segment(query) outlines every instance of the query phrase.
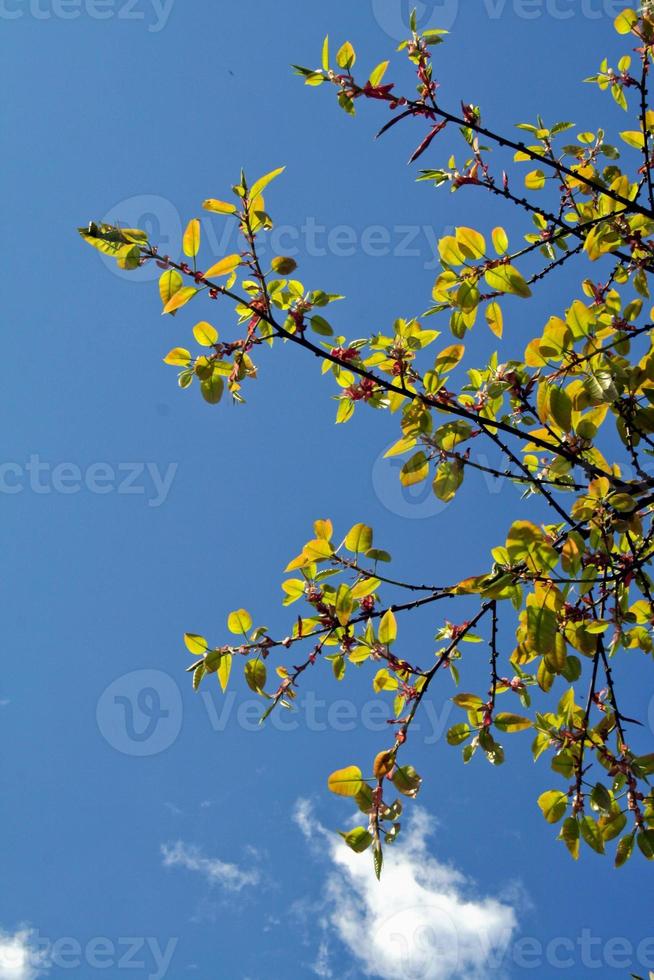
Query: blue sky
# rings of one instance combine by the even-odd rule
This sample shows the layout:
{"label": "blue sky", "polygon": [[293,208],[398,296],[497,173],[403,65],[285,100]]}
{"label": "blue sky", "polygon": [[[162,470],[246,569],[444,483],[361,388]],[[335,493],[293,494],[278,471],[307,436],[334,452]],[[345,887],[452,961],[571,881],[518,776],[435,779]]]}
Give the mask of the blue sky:
{"label": "blue sky", "polygon": [[[306,681],[294,731],[256,727],[243,683],[225,700],[213,686],[202,699],[190,691],[181,634],[188,629],[222,640],[227,612],[244,604],[277,635],[288,626],[279,588],[282,568],[308,537],[313,519],[330,515],[339,531],[366,519],[401,572],[447,582],[481,568],[516,512],[528,513],[516,490],[475,481],[448,508],[399,490],[395,469],[380,458],[395,435],[386,418],[361,411],[348,427],[335,429],[331,386],[303,354],[282,348],[262,357],[260,378],[243,408],[204,406],[196,391],[180,392],[162,358],[170,347],[190,341],[191,314],[162,319],[155,282],[119,274],[81,244],[74,227],[106,216],[149,227],[174,255],[182,228],[207,196],[224,197],[243,165],[252,177],[288,165],[266,200],[305,284],[348,296],[332,319],[348,337],[361,336],[427,306],[434,275],[434,241],[455,223],[487,229],[500,221],[518,234],[516,219],[474,193],[451,196],[415,182],[405,162],[420,134],[399,128],[378,144],[371,138],[384,117],[374,104],[348,120],[325,91],[308,90],[289,70],[289,63],[317,64],[323,36],[352,41],[366,66],[390,57],[409,9],[397,0],[244,2],[200,0],[0,0],[1,70],[4,82],[6,275],[1,491],[5,660],[0,689],[5,806],[0,818],[5,886],[0,897],[0,977],[183,977],[285,980],[315,976],[444,978],[461,976],[620,977],[654,968],[654,932],[642,861],[619,872],[587,852],[575,867],[540,816],[534,801],[550,777],[529,760],[529,736],[511,741],[508,766],[492,771],[481,759],[465,769],[442,735],[456,719],[449,686],[436,691],[409,755],[426,780],[407,839],[379,890],[366,857],[353,864],[332,834],[352,818],[347,804],[326,796],[325,776],[343,763],[364,762],[384,744],[368,676],[362,670],[345,689],[318,668]],[[536,116],[624,128],[623,116],[592,87],[576,84],[619,48],[610,21],[625,4],[609,0],[447,0],[420,8],[424,25],[450,27],[453,36],[437,53],[444,102],[477,101],[496,128]],[[576,296],[575,279],[563,272],[524,309],[512,307],[500,352],[505,358],[522,351],[525,334]],[[402,642],[429,657],[438,621],[426,615],[401,623]],[[211,259],[234,250],[220,218],[204,221]],[[654,720],[650,686],[626,677],[633,713]],[[470,346],[481,361],[498,342],[479,328]],[[482,936],[491,950],[502,938],[509,952],[501,964],[479,952]],[[41,940],[59,945],[52,965],[35,953]],[[227,334],[229,314],[211,309],[214,324]],[[473,662],[467,674],[471,687],[484,676]],[[439,164],[446,150],[436,144],[428,161]],[[511,630],[500,637],[510,652]]]}

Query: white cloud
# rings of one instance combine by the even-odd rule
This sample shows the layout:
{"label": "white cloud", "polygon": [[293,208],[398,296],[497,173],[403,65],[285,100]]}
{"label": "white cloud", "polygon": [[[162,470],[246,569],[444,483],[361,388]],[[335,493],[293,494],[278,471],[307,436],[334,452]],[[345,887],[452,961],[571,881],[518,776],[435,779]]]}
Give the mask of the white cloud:
{"label": "white cloud", "polygon": [[329,978],[333,977],[333,973],[329,965],[329,945],[324,939],[320,944],[316,958],[311,967],[318,977]]}
{"label": "white cloud", "polygon": [[45,951],[37,947],[35,933],[29,929],[21,929],[13,934],[5,932],[0,929],[0,980],[34,980],[45,973],[47,955]]}
{"label": "white cloud", "polygon": [[164,867],[181,867],[201,874],[213,884],[218,885],[229,891],[239,891],[247,885],[255,885],[259,880],[259,874],[253,870],[244,870],[234,864],[229,863],[216,858],[210,858],[203,856],[199,848],[180,841],[174,843],[162,845],[161,850]]}
{"label": "white cloud", "polygon": [[[490,976],[502,976],[501,962],[518,923],[514,909],[497,898],[482,896],[472,882],[450,865],[443,864],[430,853],[427,842],[433,830],[433,821],[425,811],[416,807],[401,843],[385,849],[385,860],[381,883],[375,879],[370,854],[358,855],[351,851],[338,836],[328,832],[314,819],[309,802],[302,800],[297,802],[294,818],[307,840],[320,840],[321,853],[327,849],[332,862],[325,884],[322,912],[325,932],[337,936],[349,951],[363,974],[385,980],[481,980]],[[320,976],[330,976],[325,944],[321,943],[315,971]]]}

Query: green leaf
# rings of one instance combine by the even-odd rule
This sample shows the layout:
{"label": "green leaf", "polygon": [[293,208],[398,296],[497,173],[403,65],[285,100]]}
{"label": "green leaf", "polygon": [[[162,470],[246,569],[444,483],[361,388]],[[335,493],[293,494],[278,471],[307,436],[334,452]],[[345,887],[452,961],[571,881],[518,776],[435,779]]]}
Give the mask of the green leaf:
{"label": "green leaf", "polygon": [[381,875],[383,867],[383,854],[381,846],[373,848],[373,859],[375,874],[378,881],[381,879]]}
{"label": "green leaf", "polygon": [[204,664],[200,664],[193,672],[193,676],[192,680],[193,688],[196,692],[199,688],[201,683],[206,673],[206,670]]}
{"label": "green leaf", "polygon": [[206,402],[213,405],[218,404],[222,397],[224,390],[224,379],[218,372],[214,370],[210,377],[201,381],[201,393]]}
{"label": "green leaf", "polygon": [[[611,803],[609,812],[603,813],[600,817],[598,822],[600,831],[604,841],[609,841],[615,839],[624,829],[627,823],[627,818],[621,809],[619,803]],[[596,798],[594,790],[592,799],[594,803]]]}
{"label": "green leaf", "polygon": [[617,847],[615,854],[615,864],[616,868],[622,868],[627,862],[633,853],[634,851],[634,845],[636,842],[636,830],[634,832],[623,837]]}
{"label": "green leaf", "polygon": [[295,271],[297,267],[297,262],[292,257],[278,256],[272,259],[271,266],[272,270],[278,275],[285,276],[289,275]]}
{"label": "green leaf", "polygon": [[446,736],[449,745],[453,746],[457,746],[467,741],[473,733],[469,726],[463,722],[450,728]]}
{"label": "green leaf", "polygon": [[584,840],[596,853],[601,854],[605,853],[604,839],[597,823],[591,816],[583,816],[579,823],[581,835]]}
{"label": "green leaf", "polygon": [[568,799],[567,795],[559,791],[552,791],[544,792],[538,799],[538,804],[547,822],[553,824],[558,823],[564,815],[566,811],[568,803]]}
{"label": "green leaf", "polygon": [[438,467],[432,485],[433,491],[437,498],[446,503],[449,503],[454,498],[464,479],[464,464],[457,460],[452,460],[441,463]]}
{"label": "green leaf", "polygon": [[254,693],[261,694],[263,691],[266,683],[267,675],[266,665],[260,658],[246,662],[244,670],[246,681],[249,687]]}
{"label": "green leaf", "polygon": [[604,811],[608,813],[611,809],[613,802],[611,795],[604,785],[598,782],[593,789],[591,796],[591,803],[596,809]]}
{"label": "green leaf", "polygon": [[423,780],[412,766],[408,765],[396,769],[392,777],[392,782],[395,787],[401,794],[414,799],[418,793]]}
{"label": "green leaf", "polygon": [[511,713],[500,713],[495,716],[494,721],[496,727],[501,731],[508,733],[522,732],[534,726],[530,719]]}
{"label": "green leaf", "polygon": [[354,600],[349,586],[345,583],[341,583],[338,589],[335,602],[335,609],[337,617],[341,626],[346,626],[351,616],[354,606]]}
{"label": "green leaf", "polygon": [[363,827],[357,827],[346,833],[344,832],[339,832],[346,844],[350,848],[356,853],[363,853],[368,849],[373,841],[373,836]]}
{"label": "green leaf", "polygon": [[627,835],[620,840],[616,850],[615,865],[617,869],[625,865],[631,857],[633,852],[635,841],[635,832]]}
{"label": "green leaf", "polygon": [[575,818],[569,817],[564,822],[558,838],[563,841],[571,854],[576,861],[579,858],[580,850],[580,831],[578,822]]}
{"label": "green leaf", "polygon": [[648,829],[638,833],[636,840],[639,848],[641,852],[647,860],[654,860],[654,829]]}
{"label": "green leaf", "polygon": [[462,693],[455,696],[452,700],[456,705],[467,710],[476,710],[481,707],[483,703],[482,698],[476,695],[468,693]]}
{"label": "green leaf", "polygon": [[556,423],[565,433],[570,432],[572,425],[572,403],[569,397],[565,391],[552,385],[548,390],[550,412]]}
{"label": "green leaf", "polygon": [[403,486],[410,486],[418,484],[424,481],[429,476],[429,462],[424,452],[420,451],[412,456],[403,466],[400,473],[400,481]]}

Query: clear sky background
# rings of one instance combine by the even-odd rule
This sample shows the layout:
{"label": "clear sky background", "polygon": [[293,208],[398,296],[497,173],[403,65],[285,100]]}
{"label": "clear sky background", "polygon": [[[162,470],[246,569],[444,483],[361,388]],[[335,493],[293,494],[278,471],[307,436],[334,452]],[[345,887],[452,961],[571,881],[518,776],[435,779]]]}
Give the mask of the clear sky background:
{"label": "clear sky background", "polygon": [[[334,428],[333,387],[310,358],[281,347],[264,356],[245,408],[205,406],[196,391],[181,392],[162,358],[171,346],[189,343],[192,324],[206,314],[228,336],[231,316],[215,306],[163,319],[153,278],[121,275],[80,242],[75,227],[105,217],[147,228],[175,255],[182,227],[208,196],[225,197],[243,165],[253,178],[286,163],[266,203],[285,233],[278,250],[296,256],[304,284],[348,296],[330,318],[349,337],[363,336],[428,306],[437,238],[455,223],[520,230],[514,218],[474,192],[453,196],[415,182],[405,163],[421,132],[399,127],[383,142],[371,139],[387,111],[368,102],[353,122],[337,109],[331,91],[306,89],[288,65],[318,63],[323,35],[352,40],[366,68],[390,56],[406,29],[408,5],[395,0],[249,2],[122,0],[0,0],[0,38],[6,138],[4,160],[5,261],[0,528],[5,665],[0,678],[0,731],[5,804],[1,814],[0,978],[120,976],[250,980],[326,977],[625,977],[654,968],[651,886],[640,856],[620,873],[588,851],[575,867],[535,807],[538,793],[558,782],[530,760],[529,736],[508,738],[508,765],[493,771],[481,758],[465,769],[442,735],[458,719],[447,683],[435,691],[408,757],[426,778],[410,831],[381,887],[373,881],[368,857],[347,859],[333,834],[353,817],[348,804],[327,796],[325,776],[343,763],[365,763],[385,744],[387,729],[371,711],[370,672],[362,671],[340,688],[325,667],[307,676],[293,731],[257,727],[242,678],[226,701],[211,684],[204,699],[191,692],[182,635],[188,629],[222,641],[228,611],[243,605],[280,635],[295,613],[281,607],[281,570],[309,536],[313,519],[330,515],[341,532],[365,519],[406,577],[447,582],[482,569],[515,515],[529,513],[515,489],[474,480],[447,509],[427,495],[401,492],[394,467],[380,458],[396,436],[386,416],[361,411],[348,427]],[[536,117],[629,129],[620,111],[581,80],[621,47],[610,23],[623,4],[600,0],[448,0],[422,7],[423,24],[452,29],[436,60],[444,103],[477,102],[496,129]],[[509,304],[501,357],[520,356],[527,333],[578,295],[575,278],[562,272],[527,305]],[[438,619],[426,615],[400,623],[405,652],[430,660]],[[223,219],[204,219],[206,262],[235,249]],[[631,713],[654,721],[651,683],[627,677]],[[470,647],[465,689],[485,683],[476,647]],[[479,326],[470,345],[481,362],[498,342]],[[40,939],[58,944],[51,965],[34,953]],[[446,160],[448,138],[423,159],[436,166]],[[507,625],[500,639],[508,654],[514,641]],[[487,956],[499,944],[507,956]]]}

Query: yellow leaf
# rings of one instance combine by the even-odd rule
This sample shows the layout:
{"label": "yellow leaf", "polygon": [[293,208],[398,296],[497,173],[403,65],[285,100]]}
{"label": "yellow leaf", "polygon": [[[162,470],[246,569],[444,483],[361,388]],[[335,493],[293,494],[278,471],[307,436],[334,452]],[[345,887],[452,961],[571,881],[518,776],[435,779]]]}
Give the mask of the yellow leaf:
{"label": "yellow leaf", "polygon": [[508,237],[505,230],[501,227],[496,227],[492,233],[492,238],[494,247],[498,255],[504,255],[508,249],[509,244]]}
{"label": "yellow leaf", "polygon": [[485,276],[486,281],[490,288],[496,291],[516,295],[526,299],[532,295],[530,288],[519,271],[512,265],[507,264],[495,267],[486,271]]}
{"label": "yellow leaf", "polygon": [[328,779],[328,788],[331,792],[342,796],[351,797],[356,796],[361,789],[363,779],[361,771],[357,766],[350,766],[332,773]]}
{"label": "yellow leaf", "polygon": [[382,617],[379,628],[379,641],[383,644],[391,644],[397,638],[397,624],[393,612],[390,608]]}
{"label": "yellow leaf", "polygon": [[389,773],[391,772],[395,764],[395,757],[393,752],[388,750],[378,753],[374,761],[373,768],[373,774],[377,779],[381,779]]}
{"label": "yellow leaf", "polygon": [[377,66],[371,74],[370,79],[370,83],[373,88],[379,86],[384,76],[389,65],[389,61],[384,61]]}
{"label": "yellow leaf", "polygon": [[236,206],[233,204],[216,199],[208,199],[203,202],[202,208],[211,212],[223,214],[236,214],[238,210]]}
{"label": "yellow leaf", "polygon": [[630,33],[632,29],[638,22],[638,16],[633,9],[627,9],[618,14],[614,22],[614,27],[618,34],[623,35]]}
{"label": "yellow leaf", "polygon": [[442,261],[448,265],[456,266],[464,264],[465,259],[464,255],[456,239],[452,236],[445,236],[438,242],[439,253]]}
{"label": "yellow leaf", "polygon": [[224,654],[221,658],[217,671],[218,677],[223,693],[226,691],[231,671],[232,663],[232,654]]}
{"label": "yellow leaf", "polygon": [[165,306],[163,310],[163,314],[167,314],[172,313],[185,305],[197,294],[198,290],[193,287],[183,287],[174,294]]}
{"label": "yellow leaf", "polygon": [[484,257],[486,250],[486,243],[483,235],[473,229],[465,227],[460,227],[455,230],[456,240],[460,249],[466,257],[474,260]]}
{"label": "yellow leaf", "polygon": [[192,655],[201,655],[205,654],[208,648],[207,640],[203,637],[195,634],[185,633],[184,636],[184,641],[187,648]]}
{"label": "yellow leaf", "polygon": [[316,538],[330,541],[333,533],[333,528],[332,521],[327,519],[328,520],[316,520],[314,523],[314,529],[316,536]]}
{"label": "yellow leaf", "polygon": [[543,172],[539,170],[533,170],[525,178],[525,185],[527,189],[534,190],[542,189],[545,185],[545,176]]}
{"label": "yellow leaf", "polygon": [[162,302],[165,307],[174,294],[182,288],[183,284],[183,278],[177,270],[171,269],[163,273],[159,280],[159,289]]}
{"label": "yellow leaf", "polygon": [[193,257],[197,256],[200,248],[201,232],[200,223],[198,219],[192,219],[188,225],[183,238],[183,249],[186,256]]}
{"label": "yellow leaf", "polygon": [[410,458],[403,466],[400,473],[400,481],[403,486],[412,486],[420,483],[428,477],[429,473],[429,462],[424,452],[420,451]]}
{"label": "yellow leaf", "polygon": [[192,356],[188,350],[179,347],[171,349],[164,359],[164,363],[173,366],[187,367],[191,362]]}
{"label": "yellow leaf", "polygon": [[452,370],[459,364],[462,359],[465,352],[465,345],[451,345],[439,353],[435,360],[434,369],[438,374],[443,374]]}
{"label": "yellow leaf", "polygon": [[303,550],[303,554],[308,561],[313,562],[317,562],[322,561],[328,558],[333,554],[333,550],[328,541],[323,538],[318,538],[307,543]]}
{"label": "yellow leaf", "polygon": [[231,254],[222,259],[214,265],[204,274],[206,279],[228,275],[234,271],[241,264],[241,257],[237,254]]}
{"label": "yellow leaf", "polygon": [[502,338],[503,334],[503,316],[501,308],[497,302],[493,301],[486,308],[485,314],[487,323],[490,329],[498,338]]}
{"label": "yellow leaf", "polygon": [[342,45],[337,54],[336,60],[339,67],[345,69],[350,69],[355,64],[356,58],[356,54],[353,45],[348,41]]}
{"label": "yellow leaf", "polygon": [[218,340],[218,332],[213,326],[206,322],[202,321],[193,328],[193,333],[196,340],[200,345],[207,347],[213,346]]}
{"label": "yellow leaf", "polygon": [[244,609],[239,609],[229,614],[228,619],[228,629],[235,635],[245,634],[252,628],[252,619],[249,613]]}
{"label": "yellow leaf", "polygon": [[622,140],[628,145],[638,150],[642,150],[644,146],[644,134],[640,131],[624,131],[619,134]]}
{"label": "yellow leaf", "polygon": [[255,202],[257,198],[261,195],[263,191],[271,181],[285,171],[285,166],[274,170],[257,180],[250,190],[249,195],[250,202]]}
{"label": "yellow leaf", "polygon": [[373,690],[377,693],[388,690],[397,690],[399,686],[398,680],[390,674],[389,670],[382,668],[377,673],[373,681]]}
{"label": "yellow leaf", "polygon": [[525,350],[525,364],[530,367],[539,367],[546,366],[547,361],[540,352],[540,338],[536,338],[530,342]]}

